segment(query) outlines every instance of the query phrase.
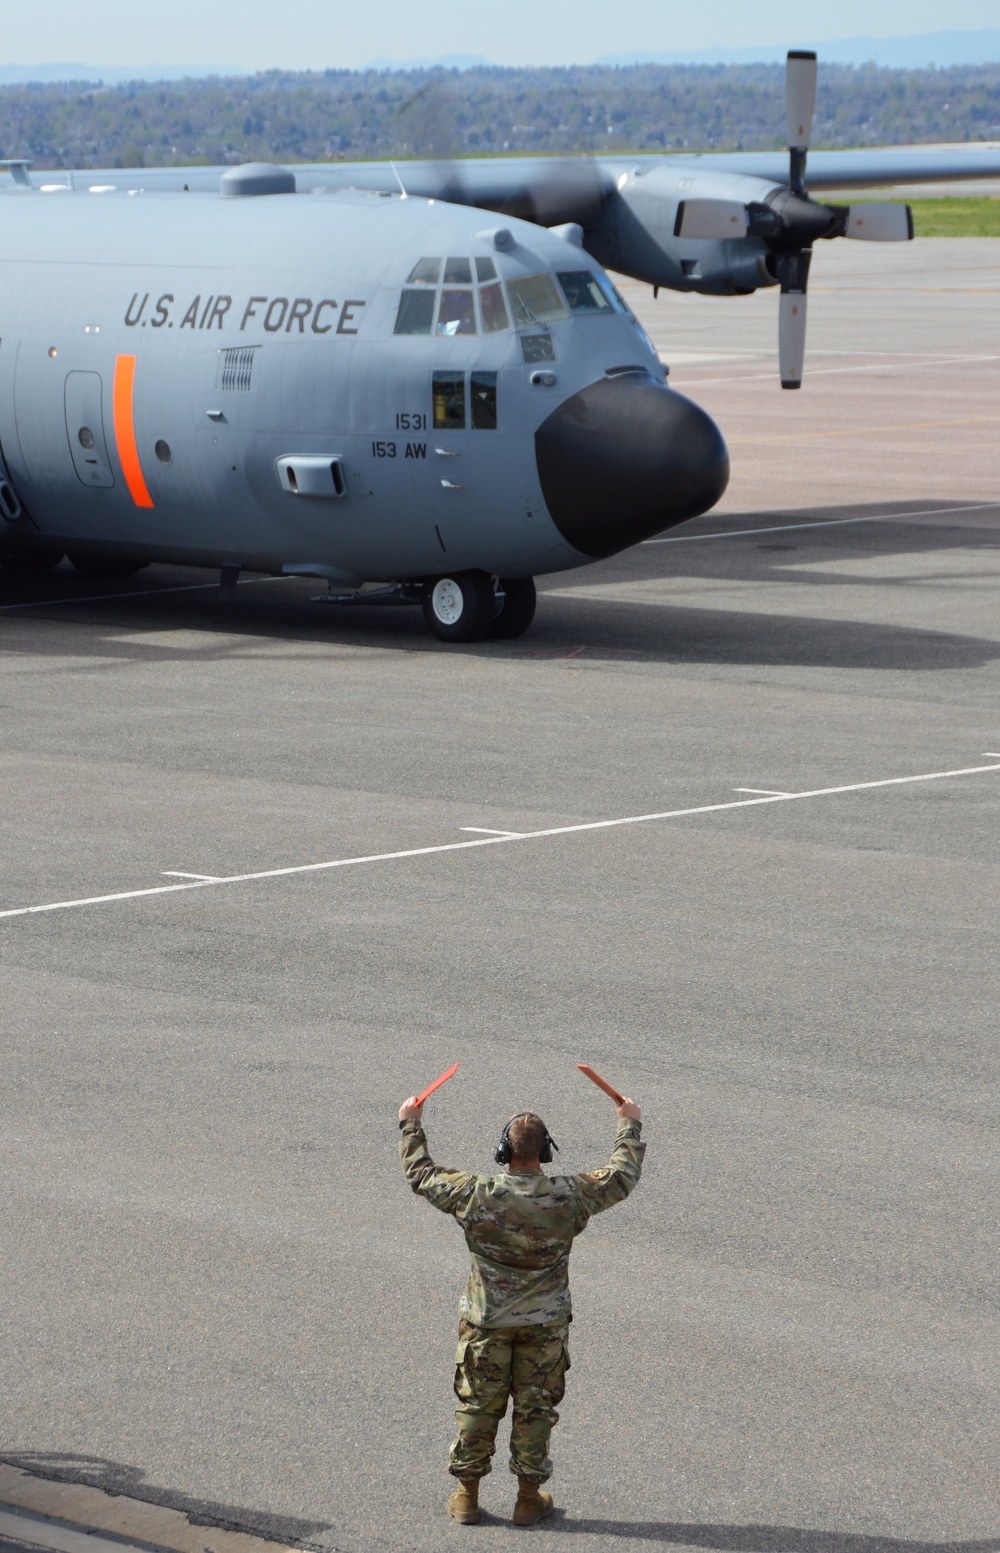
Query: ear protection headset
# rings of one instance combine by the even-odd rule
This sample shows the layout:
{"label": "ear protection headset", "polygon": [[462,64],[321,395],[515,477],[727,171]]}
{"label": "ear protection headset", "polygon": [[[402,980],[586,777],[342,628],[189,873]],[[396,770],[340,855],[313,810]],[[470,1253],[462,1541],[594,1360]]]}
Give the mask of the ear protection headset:
{"label": "ear protection headset", "polygon": [[[511,1157],[511,1149],[509,1135],[510,1129],[515,1121],[535,1113],[521,1113],[513,1117],[505,1124],[498,1144],[494,1151],[494,1160],[501,1165],[509,1164]],[[558,1146],[546,1130],[539,1156],[540,1163],[545,1164],[552,1162],[553,1150],[559,1152]]]}

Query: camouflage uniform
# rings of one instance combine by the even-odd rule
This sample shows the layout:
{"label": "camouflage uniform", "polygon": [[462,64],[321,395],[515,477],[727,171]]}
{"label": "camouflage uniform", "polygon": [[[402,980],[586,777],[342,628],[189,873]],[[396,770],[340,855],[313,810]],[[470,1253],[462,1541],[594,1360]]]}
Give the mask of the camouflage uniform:
{"label": "camouflage uniform", "polygon": [[572,1243],[592,1216],[624,1200],[639,1179],[644,1151],[639,1121],[620,1120],[608,1167],[575,1176],[546,1176],[540,1168],[482,1176],[436,1166],[429,1155],[421,1122],[409,1119],[401,1124],[400,1156],[410,1188],[461,1224],[473,1263],[460,1306],[460,1328],[454,1387],[459,1403],[449,1469],[457,1478],[479,1478],[490,1472],[497,1428],[513,1394],[510,1471],[541,1484],[552,1474],[548,1445],[570,1362],[567,1344],[571,1305],[567,1271]]}

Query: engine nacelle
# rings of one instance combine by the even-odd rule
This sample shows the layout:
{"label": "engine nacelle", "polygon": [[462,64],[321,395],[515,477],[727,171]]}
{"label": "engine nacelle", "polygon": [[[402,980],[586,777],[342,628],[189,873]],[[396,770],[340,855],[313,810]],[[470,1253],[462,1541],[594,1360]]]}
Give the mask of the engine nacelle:
{"label": "engine nacelle", "polygon": [[767,263],[769,248],[760,238],[708,241],[677,238],[674,233],[679,203],[695,197],[759,202],[776,187],[762,180],[712,171],[692,172],[674,165],[663,164],[621,172],[615,194],[605,203],[598,223],[586,232],[585,247],[603,264],[655,285],[677,290],[717,295],[745,294],[777,282]]}

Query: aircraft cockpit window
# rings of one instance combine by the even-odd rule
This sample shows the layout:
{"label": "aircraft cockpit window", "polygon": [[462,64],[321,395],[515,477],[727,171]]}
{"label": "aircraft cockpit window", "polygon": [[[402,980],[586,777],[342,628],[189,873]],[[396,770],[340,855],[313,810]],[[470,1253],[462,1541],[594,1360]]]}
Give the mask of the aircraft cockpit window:
{"label": "aircraft cockpit window", "polygon": [[552,275],[545,273],[508,280],[508,289],[515,325],[521,325],[564,318],[568,317],[568,310]]}
{"label": "aircraft cockpit window", "polygon": [[433,285],[439,284],[440,278],[442,261],[441,257],[421,258],[414,266],[407,278],[407,284],[419,283]]}
{"label": "aircraft cockpit window", "polygon": [[400,300],[394,330],[395,335],[430,335],[432,331],[436,298],[437,294],[434,290],[403,290]]}
{"label": "aircraft cockpit window", "polygon": [[494,371],[473,371],[471,375],[471,420],[473,429],[497,429],[497,386],[498,374]]}
{"label": "aircraft cockpit window", "polygon": [[520,337],[523,360],[528,364],[551,361],[555,359],[555,351],[553,342],[550,336],[546,334],[527,334]]}
{"label": "aircraft cockpit window", "polygon": [[497,279],[497,273],[494,261],[488,257],[476,257],[476,262],[477,280],[481,283]]}
{"label": "aircraft cockpit window", "polygon": [[456,290],[444,289],[441,293],[441,298],[436,331],[438,335],[454,336],[458,335],[475,334],[477,329],[473,294],[472,290]]}
{"label": "aircraft cockpit window", "polygon": [[466,421],[465,375],[446,372],[433,372],[433,412],[434,428],[439,430],[452,429],[465,429]]}
{"label": "aircraft cockpit window", "polygon": [[624,315],[635,321],[635,317],[621,292],[607,278],[603,278],[600,283],[606,295],[610,292],[612,302]]}
{"label": "aircraft cockpit window", "polygon": [[510,322],[501,284],[497,282],[481,287],[479,292],[483,332],[488,333],[498,332],[509,328]]}
{"label": "aircraft cockpit window", "polygon": [[444,284],[470,285],[472,281],[471,261],[467,258],[460,258],[450,257],[446,260],[444,275]]}
{"label": "aircraft cockpit window", "polygon": [[599,285],[596,277],[591,272],[590,271],[560,272],[557,277],[561,288],[572,313],[582,314],[609,313],[613,311],[612,304]]}

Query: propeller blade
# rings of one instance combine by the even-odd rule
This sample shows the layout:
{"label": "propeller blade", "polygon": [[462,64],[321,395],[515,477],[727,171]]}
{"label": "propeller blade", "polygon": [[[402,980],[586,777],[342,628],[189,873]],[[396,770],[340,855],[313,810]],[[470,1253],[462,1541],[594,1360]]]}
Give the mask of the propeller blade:
{"label": "propeller blade", "polygon": [[786,60],[786,106],[788,130],[788,146],[793,149],[808,149],[810,143],[817,82],[817,54],[811,51],[789,51]]}
{"label": "propeller blade", "polygon": [[783,292],[779,299],[779,359],[782,389],[798,389],[801,385],[804,362],[806,330],[807,300],[805,292]]}
{"label": "propeller blade", "polygon": [[914,235],[912,212],[908,205],[875,202],[849,206],[846,225],[843,235],[853,239],[873,241],[903,241],[912,239]]}
{"label": "propeller blade", "polygon": [[679,202],[674,230],[674,237],[707,240],[746,237],[748,226],[747,208],[741,203],[722,199],[691,199]]}

